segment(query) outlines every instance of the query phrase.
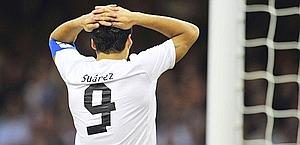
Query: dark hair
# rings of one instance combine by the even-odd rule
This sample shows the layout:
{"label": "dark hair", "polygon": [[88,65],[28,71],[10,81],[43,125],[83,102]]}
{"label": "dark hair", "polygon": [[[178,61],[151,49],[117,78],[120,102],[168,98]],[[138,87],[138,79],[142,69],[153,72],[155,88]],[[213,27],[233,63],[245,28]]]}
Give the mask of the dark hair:
{"label": "dark hair", "polygon": [[96,51],[108,54],[113,53],[117,53],[123,51],[127,39],[129,35],[130,34],[132,33],[132,29],[124,30],[117,28],[113,27],[101,26],[99,28],[95,29],[91,32],[92,38],[96,46]]}

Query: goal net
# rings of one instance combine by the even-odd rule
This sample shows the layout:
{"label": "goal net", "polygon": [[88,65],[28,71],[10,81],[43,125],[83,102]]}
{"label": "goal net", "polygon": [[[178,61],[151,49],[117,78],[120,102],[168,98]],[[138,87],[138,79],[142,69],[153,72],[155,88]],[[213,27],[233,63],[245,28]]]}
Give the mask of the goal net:
{"label": "goal net", "polygon": [[300,0],[230,0],[226,1],[218,0],[210,0],[209,35],[208,85],[207,138],[207,145],[296,145],[300,144],[300,76],[300,38],[299,34],[300,26]]}
{"label": "goal net", "polygon": [[300,18],[299,0],[271,0],[267,1],[259,0],[247,0],[246,12],[245,59],[244,90],[243,141],[245,145],[295,145],[300,144],[300,129],[299,125],[300,113],[299,85],[300,81],[299,53],[300,45],[299,40]]}

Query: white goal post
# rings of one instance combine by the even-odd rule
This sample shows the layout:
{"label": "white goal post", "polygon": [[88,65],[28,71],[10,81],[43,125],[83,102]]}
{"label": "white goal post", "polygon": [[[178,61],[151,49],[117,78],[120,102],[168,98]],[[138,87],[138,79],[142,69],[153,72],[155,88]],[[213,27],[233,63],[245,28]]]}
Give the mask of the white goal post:
{"label": "white goal post", "polygon": [[208,70],[207,119],[207,145],[300,145],[300,51],[300,0],[291,0],[287,1],[283,0],[228,0],[224,1],[220,0],[210,0],[209,25]]}
{"label": "white goal post", "polygon": [[209,29],[208,36],[209,34],[208,51],[208,73],[207,113],[207,124],[206,145],[241,145],[243,141],[242,138],[242,124],[243,118],[242,114],[243,102],[243,74],[244,56],[243,58],[245,15],[245,1],[241,0],[209,0]]}

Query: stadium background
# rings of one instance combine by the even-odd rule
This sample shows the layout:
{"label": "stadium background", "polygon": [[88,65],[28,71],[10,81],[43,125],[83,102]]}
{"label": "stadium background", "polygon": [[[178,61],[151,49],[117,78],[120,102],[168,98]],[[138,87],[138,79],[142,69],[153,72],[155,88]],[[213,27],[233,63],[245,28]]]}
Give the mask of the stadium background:
{"label": "stadium background", "polygon": [[[73,145],[75,132],[72,120],[67,104],[66,89],[55,67],[50,55],[48,48],[48,38],[52,30],[63,22],[89,12],[94,3],[86,0],[79,0],[75,1],[67,0],[17,0],[13,1],[3,1],[0,5],[0,102],[0,145]],[[166,73],[160,78],[157,91],[158,97],[158,114],[157,118],[158,126],[158,145],[205,145],[206,78],[207,28],[208,0],[203,0],[131,0],[119,3],[132,11],[138,11],[175,17],[192,22],[198,26],[201,30],[201,35],[199,39],[184,59],[176,65],[175,69]],[[139,27],[135,27],[133,37],[134,43],[132,51],[138,52],[152,46],[163,42],[166,38],[159,34]],[[85,33],[81,33],[77,42],[81,52],[88,55],[94,55],[89,48],[89,36]],[[97,4],[105,4],[102,1]]]}

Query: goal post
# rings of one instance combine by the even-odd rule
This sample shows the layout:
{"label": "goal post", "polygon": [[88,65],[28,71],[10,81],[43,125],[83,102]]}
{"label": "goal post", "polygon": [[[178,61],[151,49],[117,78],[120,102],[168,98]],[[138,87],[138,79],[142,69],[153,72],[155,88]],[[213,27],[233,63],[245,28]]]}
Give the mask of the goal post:
{"label": "goal post", "polygon": [[300,26],[300,0],[294,0],[287,1],[283,0],[229,0],[225,1],[219,0],[210,0],[209,29],[208,70],[207,119],[207,145],[300,145]]}
{"label": "goal post", "polygon": [[242,123],[243,93],[242,89],[243,83],[243,67],[244,63],[243,59],[244,35],[244,16],[245,2],[242,0],[209,0],[209,20],[208,65],[207,110],[207,132],[206,137],[207,145],[242,145]]}

